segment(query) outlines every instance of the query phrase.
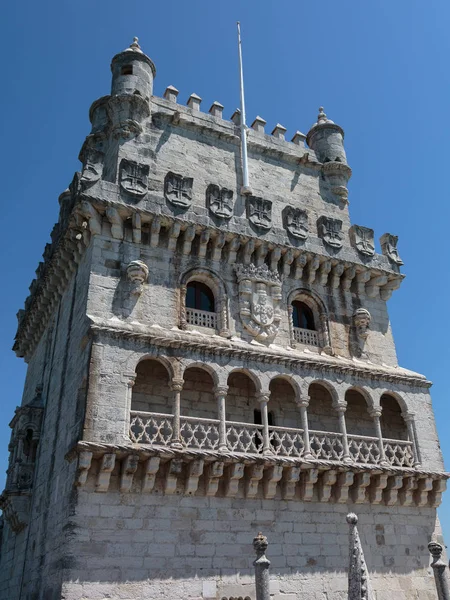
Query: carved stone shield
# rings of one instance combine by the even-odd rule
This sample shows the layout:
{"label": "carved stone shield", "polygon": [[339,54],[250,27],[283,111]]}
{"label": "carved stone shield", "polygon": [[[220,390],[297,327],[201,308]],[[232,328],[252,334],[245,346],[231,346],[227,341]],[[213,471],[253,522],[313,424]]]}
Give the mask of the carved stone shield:
{"label": "carved stone shield", "polygon": [[206,204],[212,214],[218,218],[227,219],[231,218],[233,211],[233,191],[225,188],[221,188],[217,185],[211,183],[206,190]]}
{"label": "carved stone shield", "polygon": [[165,178],[164,190],[166,199],[173,205],[180,208],[186,209],[190,207],[192,202],[192,198],[193,178],[184,177],[175,173],[169,172]]}
{"label": "carved stone shield", "polygon": [[126,192],[126,193],[136,197],[142,197],[147,193],[148,187],[148,182],[149,166],[136,163],[127,159],[122,159],[120,164],[119,177],[121,189]]}
{"label": "carved stone shield", "polygon": [[252,336],[261,341],[271,341],[277,333],[281,318],[280,312],[281,292],[281,281],[277,272],[269,270],[266,264],[257,268],[254,264],[246,265],[239,264],[235,266],[239,288],[239,299],[240,315],[243,325]]}
{"label": "carved stone shield", "polygon": [[353,225],[350,229],[350,238],[353,246],[362,254],[366,256],[373,256],[375,252],[374,237],[374,230],[363,226]]}
{"label": "carved stone shield", "polygon": [[341,232],[342,226],[342,221],[338,219],[323,216],[318,219],[317,223],[318,229],[318,234],[323,240],[326,244],[335,249],[340,249],[343,244],[343,236]]}
{"label": "carved stone shield", "polygon": [[289,234],[298,239],[305,240],[308,236],[308,216],[306,211],[302,209],[289,206],[286,206],[283,212],[283,222],[285,228]]}
{"label": "carved stone shield", "polygon": [[83,158],[83,169],[81,174],[80,183],[82,188],[85,189],[91,186],[102,177],[104,153],[103,153],[92,148],[88,148],[84,153]]}
{"label": "carved stone shield", "polygon": [[272,228],[272,202],[258,197],[248,196],[247,199],[247,217],[252,224],[259,229],[268,230]]}
{"label": "carved stone shield", "polygon": [[397,247],[398,240],[398,236],[392,234],[386,233],[381,236],[380,241],[381,246],[383,254],[387,256],[390,261],[399,266],[404,264],[402,260],[399,255]]}

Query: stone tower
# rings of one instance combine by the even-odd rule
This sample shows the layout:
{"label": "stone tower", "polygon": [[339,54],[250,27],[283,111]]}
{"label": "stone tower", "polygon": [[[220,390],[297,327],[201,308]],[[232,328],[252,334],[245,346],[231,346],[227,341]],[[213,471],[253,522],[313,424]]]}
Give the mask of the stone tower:
{"label": "stone tower", "polygon": [[278,124],[270,135],[264,132],[265,121],[258,116],[247,133],[251,192],[242,196],[238,110],[228,122],[218,101],[203,113],[200,97],[192,93],[185,107],[177,103],[178,90],[170,85],[161,99],[152,93],[155,65],[136,41],[112,60],[112,93],[95,101],[90,110],[92,129],[80,152],[82,169],[59,199],[61,210],[19,318],[15,352],[29,363],[22,404],[13,416],[7,484],[1,498],[4,520],[1,551],[0,600],[191,599],[254,598],[251,540],[260,529],[268,535],[273,600],[346,598],[348,558],[346,513],[358,513],[362,546],[377,599],[435,599],[427,546],[435,530],[436,510],[446,483],[426,377],[398,366],[386,303],[403,278],[395,234],[381,236],[382,255],[375,252],[373,229],[349,223],[347,184],[351,174],[344,148],[344,131],[321,111],[307,136],[297,131],[290,142],[285,139],[286,129]]}

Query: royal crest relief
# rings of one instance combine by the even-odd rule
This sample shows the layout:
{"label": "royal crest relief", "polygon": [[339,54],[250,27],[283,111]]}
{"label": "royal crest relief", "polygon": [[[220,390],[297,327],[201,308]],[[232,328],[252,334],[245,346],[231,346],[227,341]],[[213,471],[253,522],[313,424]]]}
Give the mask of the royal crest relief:
{"label": "royal crest relief", "polygon": [[280,309],[281,297],[281,281],[277,272],[269,270],[266,264],[258,267],[253,264],[247,265],[238,264],[235,268],[239,287],[239,301],[240,317],[245,328],[252,336],[261,341],[272,341],[277,334],[281,318]]}
{"label": "royal crest relief", "polygon": [[283,224],[288,233],[293,237],[298,239],[305,240],[308,236],[308,216],[306,211],[302,209],[289,206],[286,206],[283,212]]}
{"label": "royal crest relief", "polygon": [[324,243],[335,249],[340,249],[343,244],[343,236],[341,232],[342,226],[342,221],[338,219],[323,216],[318,219],[317,223],[318,229],[318,233],[319,237],[323,239]]}
{"label": "royal crest relief", "polygon": [[90,187],[100,179],[102,175],[104,154],[103,153],[92,148],[88,148],[83,154],[83,167],[80,179],[80,184],[83,190]]}
{"label": "royal crest relief", "polygon": [[386,233],[381,236],[380,241],[381,246],[383,255],[387,256],[390,261],[399,266],[404,264],[402,260],[399,255],[397,247],[398,240],[398,236],[392,234]]}
{"label": "royal crest relief", "polygon": [[272,228],[272,202],[258,197],[248,196],[247,199],[247,218],[257,229],[268,230]]}
{"label": "royal crest relief", "polygon": [[170,172],[165,176],[164,190],[166,199],[173,205],[179,208],[186,209],[190,207],[192,202],[192,198],[193,178],[186,177]]}
{"label": "royal crest relief", "polygon": [[217,185],[211,183],[206,190],[206,204],[212,214],[217,217],[223,219],[230,219],[233,213],[233,191],[226,188],[221,188]]}
{"label": "royal crest relief", "polygon": [[350,229],[350,237],[352,244],[362,255],[367,256],[373,256],[375,252],[374,237],[374,230],[363,226],[353,225]]}
{"label": "royal crest relief", "polygon": [[121,189],[128,194],[137,197],[143,197],[147,193],[148,187],[148,182],[149,166],[136,163],[127,159],[122,159],[120,166],[120,172],[119,176]]}

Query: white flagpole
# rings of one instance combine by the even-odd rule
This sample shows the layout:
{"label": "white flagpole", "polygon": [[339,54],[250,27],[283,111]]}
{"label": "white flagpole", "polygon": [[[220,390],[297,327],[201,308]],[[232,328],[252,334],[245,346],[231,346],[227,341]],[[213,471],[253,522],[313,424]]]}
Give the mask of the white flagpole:
{"label": "white flagpole", "polygon": [[242,56],[242,48],[240,30],[240,22],[237,22],[238,42],[239,63],[240,79],[240,99],[241,109],[240,122],[241,144],[242,165],[243,173],[243,185],[241,193],[246,194],[251,194],[251,191],[249,183],[248,166],[246,130],[247,130],[246,122],[245,109],[244,86]]}

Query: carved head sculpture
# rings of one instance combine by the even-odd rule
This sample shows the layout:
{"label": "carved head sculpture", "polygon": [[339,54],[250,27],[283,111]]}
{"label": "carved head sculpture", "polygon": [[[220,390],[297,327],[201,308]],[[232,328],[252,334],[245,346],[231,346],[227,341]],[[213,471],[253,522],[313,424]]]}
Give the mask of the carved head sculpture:
{"label": "carved head sculpture", "polygon": [[126,269],[127,277],[131,284],[132,288],[131,293],[135,295],[140,295],[143,290],[143,284],[147,281],[149,270],[146,264],[139,260],[137,260],[129,263]]}
{"label": "carved head sculpture", "polygon": [[102,174],[104,154],[92,148],[88,148],[84,153],[83,160],[83,168],[80,180],[80,185],[84,188],[91,186],[97,181],[99,180]]}
{"label": "carved head sculpture", "polygon": [[356,331],[358,337],[364,340],[368,337],[369,333],[371,318],[370,312],[366,309],[362,308],[358,308],[353,315],[353,320]]}

